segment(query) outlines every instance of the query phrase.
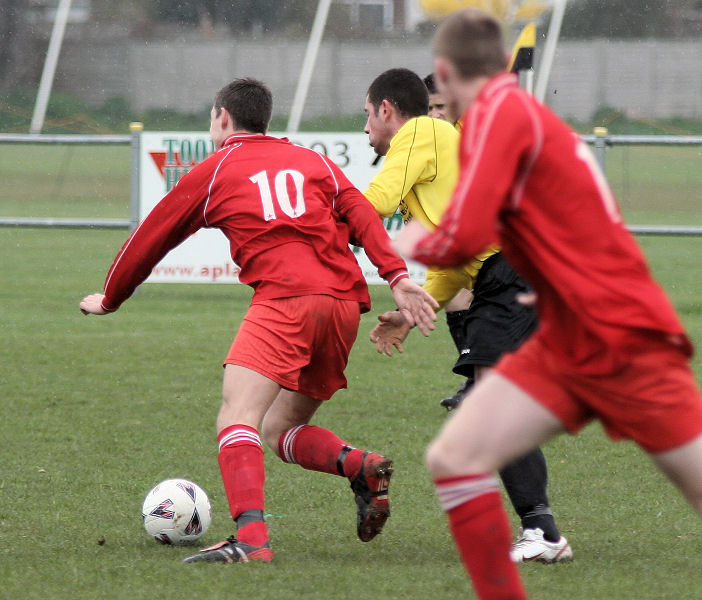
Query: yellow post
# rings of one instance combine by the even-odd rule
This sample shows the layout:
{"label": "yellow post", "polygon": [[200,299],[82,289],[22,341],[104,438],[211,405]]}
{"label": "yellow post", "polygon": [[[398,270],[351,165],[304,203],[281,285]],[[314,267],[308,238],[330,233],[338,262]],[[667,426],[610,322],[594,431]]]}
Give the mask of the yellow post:
{"label": "yellow post", "polygon": [[596,127],[592,130],[595,136],[594,149],[595,156],[603,172],[605,171],[605,164],[606,150],[608,131],[607,127]]}

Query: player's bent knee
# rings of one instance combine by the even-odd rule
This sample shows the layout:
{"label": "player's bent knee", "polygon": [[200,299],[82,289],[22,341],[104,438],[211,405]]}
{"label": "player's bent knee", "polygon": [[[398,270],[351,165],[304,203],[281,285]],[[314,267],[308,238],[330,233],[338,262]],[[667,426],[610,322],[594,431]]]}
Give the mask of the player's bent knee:
{"label": "player's bent knee", "polygon": [[433,442],[427,449],[425,456],[425,463],[432,477],[442,476],[444,471],[443,465],[442,454],[440,450],[437,446],[436,442]]}
{"label": "player's bent knee", "polygon": [[460,475],[468,473],[472,473],[474,469],[472,465],[473,461],[469,460],[467,456],[461,456],[451,450],[445,446],[439,441],[435,440],[427,449],[425,460],[428,469],[433,477],[451,477],[455,475]]}
{"label": "player's bent knee", "polygon": [[425,455],[425,462],[427,467],[433,478],[444,477],[450,477],[458,475],[475,474],[485,473],[489,470],[486,465],[481,464],[480,457],[463,454],[453,448],[447,446],[438,439],[430,444]]}
{"label": "player's bent knee", "polygon": [[280,458],[279,449],[279,441],[284,432],[278,427],[267,423],[264,418],[261,428],[261,432],[263,439],[270,449]]}

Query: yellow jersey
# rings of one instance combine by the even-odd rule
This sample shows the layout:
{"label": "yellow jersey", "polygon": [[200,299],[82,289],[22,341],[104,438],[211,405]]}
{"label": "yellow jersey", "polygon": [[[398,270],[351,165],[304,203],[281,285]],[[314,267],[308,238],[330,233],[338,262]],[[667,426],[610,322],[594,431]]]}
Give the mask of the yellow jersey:
{"label": "yellow jersey", "polygon": [[[374,177],[364,194],[381,217],[391,217],[398,209],[405,223],[415,217],[426,227],[432,230],[438,225],[451,197],[457,181],[459,172],[458,149],[460,135],[449,122],[425,116],[408,119],[392,139],[381,171]],[[499,250],[492,246],[465,266],[448,269],[428,268],[424,287],[443,307],[461,288],[472,289],[478,272],[484,260]]]}

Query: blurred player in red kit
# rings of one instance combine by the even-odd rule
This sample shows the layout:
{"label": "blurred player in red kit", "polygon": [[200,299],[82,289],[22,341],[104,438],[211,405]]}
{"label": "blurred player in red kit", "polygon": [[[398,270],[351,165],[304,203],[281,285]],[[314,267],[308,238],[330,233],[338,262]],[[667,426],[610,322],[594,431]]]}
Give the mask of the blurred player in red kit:
{"label": "blurred player in red kit", "polygon": [[370,293],[348,243],[363,246],[382,277],[390,284],[396,304],[409,321],[416,324],[426,333],[433,328],[435,300],[409,279],[404,261],[391,249],[389,238],[373,208],[328,157],[265,134],[272,112],[272,96],[264,84],[252,79],[237,79],[217,92],[211,114],[210,133],[217,151],[185,175],[129,237],[108,272],[103,293],[89,295],[79,304],[83,313],[104,314],[117,310],[168,251],[202,228],[219,228],[229,240],[232,258],[241,269],[239,280],[255,289],[251,304],[224,363],[223,400],[217,420],[220,470],[237,534],[184,560],[188,562],[226,562],[271,561],[273,555],[264,518],[264,461],[261,437],[283,461],[350,479],[357,506],[357,536],[367,542],[380,532],[389,515],[388,488],[393,463],[383,455],[354,448],[327,429],[308,424],[318,408],[339,389],[347,387],[344,372],[362,313],[370,310]]}
{"label": "blurred player in red kit", "polygon": [[532,338],[502,360],[474,389],[446,423],[427,451],[427,462],[459,552],[479,599],[510,600],[526,598],[516,566],[510,559],[510,529],[493,472],[563,430],[575,433],[592,419],[599,419],[611,438],[635,440],[702,515],[702,400],[688,363],[693,349],[668,298],[652,277],[640,249],[622,222],[616,202],[593,156],[583,141],[547,108],[519,88],[516,76],[504,73],[506,60],[499,22],[477,10],[454,14],[440,25],[434,40],[434,73],[451,117],[463,114],[464,127],[460,149],[461,173],[454,196],[439,226],[431,233],[411,222],[398,238],[395,246],[407,256],[437,267],[463,264],[488,244],[498,242],[510,263],[532,286],[541,325]]}

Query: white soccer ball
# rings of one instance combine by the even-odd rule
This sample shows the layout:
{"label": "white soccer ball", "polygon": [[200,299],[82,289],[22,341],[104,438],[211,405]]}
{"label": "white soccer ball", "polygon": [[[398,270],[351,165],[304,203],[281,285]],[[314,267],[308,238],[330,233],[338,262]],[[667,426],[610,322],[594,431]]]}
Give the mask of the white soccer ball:
{"label": "white soccer ball", "polygon": [[182,545],[193,544],[205,534],[211,522],[211,508],[209,500],[205,492],[196,484],[185,479],[168,479],[158,484],[147,494],[142,507],[142,516],[145,529],[159,543],[173,545]]}

